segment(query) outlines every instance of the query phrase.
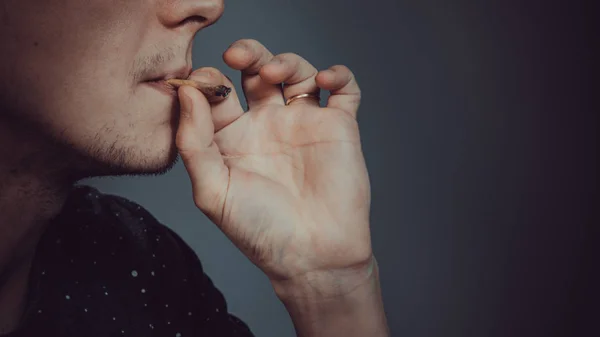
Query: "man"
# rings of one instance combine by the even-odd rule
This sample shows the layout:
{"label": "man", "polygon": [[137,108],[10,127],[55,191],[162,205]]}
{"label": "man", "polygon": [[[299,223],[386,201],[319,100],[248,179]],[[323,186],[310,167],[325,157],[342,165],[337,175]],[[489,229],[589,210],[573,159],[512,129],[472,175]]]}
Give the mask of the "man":
{"label": "man", "polygon": [[[184,242],[135,203],[116,196],[104,195],[92,188],[74,185],[81,179],[94,176],[160,174],[169,171],[180,154],[190,177],[195,203],[267,276],[292,317],[298,336],[388,336],[379,285],[377,264],[372,254],[369,231],[370,189],[355,119],[361,95],[351,71],[341,65],[320,72],[297,54],[273,55],[257,41],[243,40],[234,43],[223,55],[226,64],[240,71],[249,110],[244,112],[236,92],[213,102],[192,86],[168,87],[164,80],[179,78],[232,87],[230,80],[214,68],[191,69],[192,38],[199,30],[216,22],[224,10],[223,0],[4,0],[1,5],[0,114],[0,334],[11,336],[122,336],[251,336],[245,324],[228,313],[223,297],[204,274],[197,258]],[[321,89],[332,92],[325,108],[320,106],[317,95]]]}

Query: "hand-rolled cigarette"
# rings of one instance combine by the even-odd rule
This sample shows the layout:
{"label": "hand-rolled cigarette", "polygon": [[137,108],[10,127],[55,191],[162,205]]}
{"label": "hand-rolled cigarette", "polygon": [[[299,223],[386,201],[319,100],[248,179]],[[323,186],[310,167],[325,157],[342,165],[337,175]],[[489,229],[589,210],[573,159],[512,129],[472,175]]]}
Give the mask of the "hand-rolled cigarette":
{"label": "hand-rolled cigarette", "polygon": [[213,102],[222,100],[228,96],[231,93],[232,89],[224,85],[216,85],[208,83],[193,80],[173,79],[168,79],[170,80],[165,80],[165,82],[177,88],[184,85],[187,85],[195,88],[202,92],[205,95],[209,102]]}

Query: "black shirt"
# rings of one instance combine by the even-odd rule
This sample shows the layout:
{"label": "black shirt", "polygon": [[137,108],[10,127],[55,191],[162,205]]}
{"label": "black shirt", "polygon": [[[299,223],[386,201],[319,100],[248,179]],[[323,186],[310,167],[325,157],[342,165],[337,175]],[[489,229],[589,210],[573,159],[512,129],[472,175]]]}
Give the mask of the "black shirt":
{"label": "black shirt", "polygon": [[32,336],[103,336],[136,336],[192,337],[210,336],[245,337],[253,335],[245,324],[229,313],[223,296],[204,273],[200,262],[193,250],[175,233],[161,224],[147,211],[135,203],[121,197],[104,194],[89,186],[77,186],[73,190],[62,211],[51,223],[38,245],[31,272],[28,306],[20,328],[7,336],[13,337]]}

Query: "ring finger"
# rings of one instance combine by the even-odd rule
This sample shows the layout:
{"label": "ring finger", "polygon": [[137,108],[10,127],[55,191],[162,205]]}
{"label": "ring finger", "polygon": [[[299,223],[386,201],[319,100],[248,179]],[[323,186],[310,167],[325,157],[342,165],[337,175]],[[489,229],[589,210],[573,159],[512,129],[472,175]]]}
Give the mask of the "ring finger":
{"label": "ring finger", "polygon": [[[259,74],[267,82],[273,84],[280,83],[284,83],[283,88],[283,95],[286,100],[297,95],[304,94],[314,94],[319,95],[320,91],[315,79],[318,71],[311,63],[297,54],[289,53],[284,53],[273,57],[270,61],[261,68]],[[306,104],[319,106],[319,101],[310,97],[294,100],[292,104]]]}

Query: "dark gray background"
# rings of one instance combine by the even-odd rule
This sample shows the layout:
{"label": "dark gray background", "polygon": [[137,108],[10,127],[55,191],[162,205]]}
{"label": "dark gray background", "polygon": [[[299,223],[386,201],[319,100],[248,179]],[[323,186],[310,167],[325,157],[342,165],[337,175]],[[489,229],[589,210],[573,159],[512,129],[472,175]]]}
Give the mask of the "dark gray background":
{"label": "dark gray background", "polygon": [[[599,315],[594,267],[596,263],[598,193],[597,184],[597,111],[586,101],[599,87],[593,85],[588,65],[592,64],[589,31],[591,9],[572,2],[554,5],[547,2],[453,1],[244,0],[227,2],[226,13],[219,23],[196,36],[194,66],[216,66],[239,82],[237,73],[225,67],[220,55],[235,39],[256,38],[276,53],[296,52],[321,69],[342,63],[353,69],[365,95],[359,119],[373,189],[372,226],[374,249],[381,267],[381,279],[389,323],[394,336],[592,336],[590,321]],[[126,196],[146,206],[158,219],[177,231],[199,254],[209,275],[226,295],[231,311],[247,322],[258,337],[295,336],[290,319],[265,278],[193,205],[189,183],[183,165],[179,164],[168,175],[154,178],[115,178],[87,181],[105,192]]]}

